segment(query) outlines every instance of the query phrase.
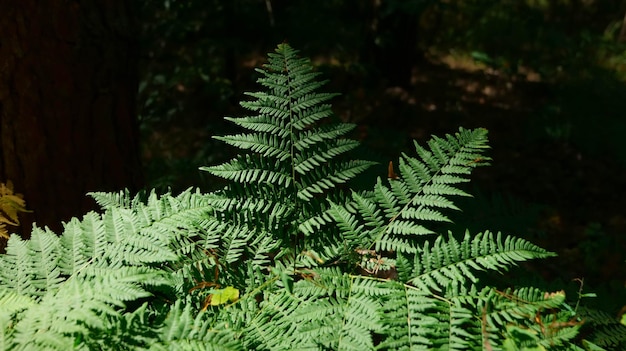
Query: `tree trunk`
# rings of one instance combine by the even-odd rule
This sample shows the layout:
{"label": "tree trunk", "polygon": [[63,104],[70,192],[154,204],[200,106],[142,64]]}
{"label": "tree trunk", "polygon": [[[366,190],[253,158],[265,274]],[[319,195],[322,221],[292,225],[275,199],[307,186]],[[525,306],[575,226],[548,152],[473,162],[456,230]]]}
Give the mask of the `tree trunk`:
{"label": "tree trunk", "polygon": [[34,212],[22,217],[21,235],[28,237],[33,220],[41,227],[46,226],[59,232],[62,221],[78,216],[95,207],[93,201],[85,195],[90,191],[114,191],[126,188],[136,190],[143,185],[138,146],[138,130],[136,114],[137,70],[137,44],[135,40],[135,28],[129,2],[122,0],[73,1],[69,0],[2,0],[0,4],[0,132],[2,148],[0,152],[0,182],[13,181],[16,192],[24,194],[27,207]]}

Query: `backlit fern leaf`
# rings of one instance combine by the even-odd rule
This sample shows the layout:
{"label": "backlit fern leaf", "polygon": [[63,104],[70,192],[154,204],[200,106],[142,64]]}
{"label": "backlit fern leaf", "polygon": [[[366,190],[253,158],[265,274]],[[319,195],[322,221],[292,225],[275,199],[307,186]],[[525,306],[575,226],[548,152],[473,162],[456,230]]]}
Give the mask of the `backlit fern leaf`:
{"label": "backlit fern leaf", "polygon": [[[404,154],[399,163],[400,178],[389,180],[389,185],[384,184],[379,178],[373,192],[365,194],[349,205],[361,212],[360,217],[367,220],[368,226],[364,229],[371,241],[365,247],[373,246],[377,250],[391,250],[409,253],[414,253],[418,250],[417,241],[409,238],[435,233],[429,227],[428,222],[445,222],[450,221],[443,211],[457,208],[448,198],[452,196],[468,196],[465,192],[455,185],[468,181],[471,170],[489,158],[482,154],[487,147],[486,129],[469,130],[461,129],[454,135],[449,135],[445,138],[433,138],[428,144],[428,149],[415,143],[418,159]],[[372,213],[377,213],[378,218],[372,219]]]}
{"label": "backlit fern leaf", "polygon": [[249,327],[247,333],[259,348],[275,350],[296,348],[300,349],[367,350],[374,350],[372,332],[383,329],[380,320],[382,310],[377,295],[381,290],[370,284],[363,284],[359,277],[349,276],[336,269],[316,269],[311,271],[315,278],[299,281],[294,285],[292,294],[281,291],[268,297],[261,306],[261,313],[257,315]]}
{"label": "backlit fern leaf", "polygon": [[405,285],[393,282],[385,284],[388,290],[386,294],[382,295],[383,315],[383,322],[386,327],[382,333],[382,341],[377,349],[386,350],[429,350],[433,349],[433,340],[430,338],[439,327],[439,322],[436,317],[430,315],[426,312],[437,308],[440,302],[421,291]]}
{"label": "backlit fern leaf", "polygon": [[554,255],[523,239],[508,237],[503,241],[500,232],[495,236],[489,232],[481,233],[471,237],[467,231],[464,238],[460,243],[450,235],[448,241],[445,241],[443,236],[439,236],[431,246],[427,240],[421,250],[416,254],[412,276],[409,283],[426,290],[434,291],[444,289],[451,285],[462,284],[468,281],[476,282],[478,278],[471,272],[475,270],[479,271],[492,270],[504,270],[517,262],[537,258],[546,258]]}
{"label": "backlit fern leaf", "polygon": [[210,173],[234,182],[213,198],[213,203],[224,220],[257,231],[255,238],[268,235],[272,238],[269,242],[289,242],[301,231],[306,234],[329,223],[330,218],[323,216],[328,207],[325,201],[318,201],[324,197],[335,196],[340,203],[344,202],[338,188],[374,163],[367,161],[351,161],[344,158],[345,154],[357,146],[358,142],[342,138],[355,127],[344,123],[319,123],[333,115],[328,103],[336,94],[318,92],[325,82],[319,80],[308,59],[298,57],[298,52],[286,44],[281,44],[269,57],[269,61],[258,71],[262,76],[257,82],[266,89],[260,92],[246,93],[253,99],[240,104],[257,115],[226,119],[246,129],[246,133],[217,137],[228,144],[249,152],[221,165],[200,168]]}
{"label": "backlit fern leaf", "polygon": [[149,350],[153,351],[178,350],[244,350],[243,345],[237,339],[233,332],[227,328],[217,329],[213,319],[208,317],[206,312],[197,313],[194,309],[191,304],[178,300],[171,308],[167,317],[159,327],[156,332],[161,335],[159,342],[155,342],[151,344]]}
{"label": "backlit fern leaf", "polygon": [[[175,239],[201,234],[191,230],[204,221],[203,214],[207,212],[206,204],[185,192],[178,199],[166,194],[159,199],[153,195],[145,205],[133,200],[127,207],[121,199],[118,204],[107,202],[110,207],[101,215],[91,212],[84,216],[82,222],[75,218],[65,224],[65,229],[60,238],[48,230],[34,229],[30,240],[23,240],[16,236],[10,238],[7,248],[7,254],[0,256],[0,291],[18,294],[16,301],[33,301],[25,311],[16,315],[14,309],[7,309],[5,305],[13,300],[0,300],[0,321],[13,320],[9,334],[4,333],[6,349],[20,348],[27,344],[32,349],[72,349],[83,344],[78,340],[89,340],[89,345],[99,345],[113,335],[104,331],[120,325],[126,316],[125,305],[149,297],[158,291],[180,291],[179,282],[166,266],[177,262]],[[118,348],[125,349],[124,343],[134,344],[151,332],[142,325],[135,329],[136,337],[117,335],[125,341]],[[189,211],[196,214],[195,220],[190,220]],[[181,222],[176,219],[188,218]]]}
{"label": "backlit fern leaf", "polygon": [[[272,350],[289,349],[292,345],[296,345],[295,332],[298,325],[291,323],[290,317],[298,307],[300,302],[296,297],[284,291],[276,294],[268,294],[264,297],[264,301],[260,306],[261,310],[252,319],[248,321],[245,332],[248,337],[247,346],[248,349],[259,349]],[[306,348],[306,344],[299,343],[299,346]]]}
{"label": "backlit fern leaf", "polygon": [[110,208],[114,207],[123,208],[133,208],[144,201],[142,201],[143,193],[141,192],[133,197],[128,190],[122,190],[124,191],[108,193],[104,192],[93,192],[89,194],[96,202],[101,208]]}
{"label": "backlit fern leaf", "polygon": [[[102,270],[97,275],[95,271],[86,270],[69,279],[56,291],[50,291],[45,294],[35,307],[29,308],[15,325],[15,334],[12,341],[17,345],[27,345],[35,349],[47,349],[53,346],[59,349],[72,349],[75,343],[75,335],[88,335],[105,329],[105,315],[120,319],[121,315],[120,308],[125,301],[133,300],[151,295],[141,287],[141,281],[155,279],[154,273],[147,272],[110,270],[111,274],[103,274]],[[150,278],[144,274],[152,275]]]}

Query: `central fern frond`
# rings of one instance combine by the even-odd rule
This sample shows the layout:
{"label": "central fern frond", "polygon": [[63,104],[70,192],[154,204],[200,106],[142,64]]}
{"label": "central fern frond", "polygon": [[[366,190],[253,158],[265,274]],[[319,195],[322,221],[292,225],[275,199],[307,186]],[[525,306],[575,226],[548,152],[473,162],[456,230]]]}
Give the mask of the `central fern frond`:
{"label": "central fern frond", "polygon": [[232,223],[249,227],[252,223],[257,237],[267,235],[278,241],[295,241],[298,234],[310,234],[301,224],[314,219],[318,227],[325,222],[320,215],[328,208],[325,198],[332,198],[338,201],[343,198],[337,186],[347,182],[369,167],[374,162],[347,160],[344,155],[358,146],[357,141],[344,138],[355,126],[351,124],[330,122],[333,113],[328,102],[338,94],[318,92],[325,82],[316,79],[319,73],[314,72],[309,60],[297,56],[298,52],[286,44],[280,44],[275,53],[269,54],[269,62],[261,69],[256,70],[263,76],[257,80],[267,91],[247,94],[255,100],[242,102],[242,106],[256,113],[253,117],[225,118],[250,132],[215,138],[247,152],[222,165],[200,168],[212,174],[233,181],[213,202],[223,217]]}

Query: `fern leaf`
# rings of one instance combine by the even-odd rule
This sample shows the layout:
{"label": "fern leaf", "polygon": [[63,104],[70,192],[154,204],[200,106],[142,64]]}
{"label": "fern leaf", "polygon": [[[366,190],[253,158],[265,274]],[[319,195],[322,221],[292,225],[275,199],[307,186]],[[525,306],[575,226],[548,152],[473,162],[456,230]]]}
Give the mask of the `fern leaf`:
{"label": "fern leaf", "polygon": [[438,320],[426,312],[437,307],[438,303],[435,299],[429,297],[422,292],[402,284],[394,283],[390,283],[386,285],[390,291],[383,298],[383,311],[385,330],[381,333],[383,338],[377,348],[383,350],[429,350],[434,349],[434,344],[430,337],[437,334],[435,331],[439,326]]}
{"label": "fern leaf", "polygon": [[584,326],[586,335],[585,339],[589,342],[601,347],[611,350],[624,349],[626,346],[626,326],[610,314],[603,311],[584,307],[580,309],[580,316],[585,322]]}
{"label": "fern leaf", "polygon": [[281,169],[277,163],[270,163],[257,158],[247,156],[219,166],[209,167],[201,167],[201,170],[206,170],[212,174],[235,182],[246,183],[268,183],[288,187],[292,181],[291,177],[283,172],[277,171]]}
{"label": "fern leaf", "polygon": [[126,208],[128,209],[133,208],[141,202],[141,198],[145,195],[141,192],[135,196],[131,196],[131,192],[126,189],[117,193],[99,192],[91,192],[87,194],[93,198],[96,202],[102,209],[106,209],[115,207],[120,208]]}
{"label": "fern leaf", "polygon": [[9,240],[7,245],[6,254],[1,256],[0,265],[0,288],[9,289],[17,293],[33,297],[42,294],[37,289],[33,281],[33,254],[29,248],[28,241],[23,240],[16,235],[12,235]]}
{"label": "fern leaf", "polygon": [[276,158],[281,161],[288,159],[291,155],[288,148],[287,149],[286,141],[274,136],[269,137],[261,135],[261,136],[254,134],[239,134],[237,135],[233,135],[226,137],[214,137],[218,140],[220,140],[243,149],[248,149],[257,153],[263,154],[269,157]]}
{"label": "fern leaf", "polygon": [[49,292],[43,296],[38,305],[25,311],[15,326],[14,342],[18,345],[28,345],[36,349],[70,349],[74,347],[76,335],[93,336],[92,332],[97,330],[102,334],[106,326],[106,316],[114,318],[121,318],[120,312],[114,307],[122,302],[150,295],[138,286],[136,274],[127,275],[121,271],[111,271],[117,275],[101,274],[95,275],[87,270],[64,283],[58,291]]}
{"label": "fern leaf", "polygon": [[420,288],[428,290],[441,290],[446,288],[450,285],[460,284],[468,280],[476,283],[477,279],[471,270],[477,270],[481,271],[506,269],[517,262],[538,258],[547,258],[555,255],[523,239],[508,237],[503,241],[500,232],[494,237],[491,232],[480,233],[473,237],[467,231],[464,238],[460,243],[450,235],[447,243],[441,236],[436,239],[432,247],[426,242],[419,255],[415,255],[414,276],[409,282]]}
{"label": "fern leaf", "polygon": [[[345,204],[346,197],[338,188],[374,164],[367,161],[345,161],[345,154],[357,147],[359,142],[343,138],[356,126],[345,123],[329,123],[324,121],[333,115],[328,102],[337,94],[318,92],[325,82],[318,79],[319,73],[314,71],[309,59],[298,57],[298,51],[285,44],[280,44],[274,53],[268,55],[269,61],[258,71],[262,77],[257,80],[264,90],[247,94],[252,100],[241,102],[242,106],[257,115],[226,119],[246,129],[246,133],[217,137],[217,139],[248,152],[221,165],[200,168],[214,175],[230,180],[231,184],[213,198],[213,205],[217,211],[216,215],[238,228],[245,228],[250,234],[239,240],[231,240],[227,231],[225,237],[232,249],[219,251],[229,256],[228,261],[240,258],[251,240],[266,243],[283,254],[288,251],[279,249],[278,243],[291,241],[302,233],[308,233],[331,224],[330,216],[326,212],[330,205],[322,200],[328,197]],[[254,262],[261,264],[270,264],[268,257],[278,255],[256,246],[253,250]],[[307,249],[318,249],[325,245],[320,242],[309,242]],[[292,260],[293,256],[284,258]]]}
{"label": "fern leaf", "polygon": [[159,341],[150,345],[149,350],[231,350],[243,350],[242,344],[237,340],[237,336],[227,328],[217,329],[212,325],[214,321],[207,312],[202,312],[196,313],[193,309],[191,305],[180,300],[173,304],[168,312],[167,317],[160,326],[157,331],[160,336]]}

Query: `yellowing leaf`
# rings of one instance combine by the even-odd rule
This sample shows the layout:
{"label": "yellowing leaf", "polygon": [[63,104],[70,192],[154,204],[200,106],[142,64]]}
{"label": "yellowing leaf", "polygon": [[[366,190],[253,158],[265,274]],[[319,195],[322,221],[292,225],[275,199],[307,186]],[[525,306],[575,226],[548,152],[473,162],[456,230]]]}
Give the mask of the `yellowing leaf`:
{"label": "yellowing leaf", "polygon": [[211,295],[211,300],[210,304],[213,306],[217,306],[231,302],[237,301],[239,297],[239,290],[229,285],[227,288],[215,290]]}
{"label": "yellowing leaf", "polygon": [[2,223],[0,223],[0,237],[3,237],[7,239],[9,238],[9,234],[6,228],[6,225]]}
{"label": "yellowing leaf", "polygon": [[9,237],[8,231],[6,225],[10,225],[15,226],[19,225],[18,212],[29,212],[25,207],[25,202],[23,199],[21,194],[13,194],[13,185],[11,181],[7,181],[6,184],[0,182],[0,236],[7,238]]}

